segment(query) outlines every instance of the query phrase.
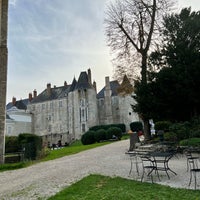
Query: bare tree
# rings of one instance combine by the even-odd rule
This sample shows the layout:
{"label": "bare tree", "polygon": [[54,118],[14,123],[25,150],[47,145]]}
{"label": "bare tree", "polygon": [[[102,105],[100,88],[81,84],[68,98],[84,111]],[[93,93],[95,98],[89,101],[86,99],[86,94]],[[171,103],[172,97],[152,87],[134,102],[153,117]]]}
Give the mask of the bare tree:
{"label": "bare tree", "polygon": [[[156,36],[158,36],[162,18],[163,15],[168,12],[168,10],[171,6],[172,0],[125,0],[121,1],[117,0],[113,3],[110,3],[107,8],[106,16],[105,20],[106,28],[107,41],[113,53],[115,58],[120,62],[122,59],[127,60],[135,55],[139,55],[137,60],[140,60],[140,70],[141,68],[140,76],[142,84],[147,84],[147,64],[148,56],[153,44],[157,40]],[[143,119],[146,138],[149,138],[150,135],[148,119]],[[137,66],[133,60],[132,67]]]}
{"label": "bare tree", "polygon": [[5,117],[6,95],[7,75],[7,24],[8,4],[8,0],[1,0],[0,3],[0,164],[4,163],[5,142]]}

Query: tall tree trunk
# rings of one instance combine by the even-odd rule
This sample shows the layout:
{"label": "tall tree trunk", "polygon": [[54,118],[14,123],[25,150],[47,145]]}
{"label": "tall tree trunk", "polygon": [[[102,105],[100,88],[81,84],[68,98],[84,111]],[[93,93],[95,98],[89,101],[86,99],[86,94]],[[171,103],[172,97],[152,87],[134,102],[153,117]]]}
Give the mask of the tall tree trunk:
{"label": "tall tree trunk", "polygon": [[150,128],[149,119],[144,118],[143,120],[144,126],[144,132],[145,140],[147,140],[151,139],[151,135]]}
{"label": "tall tree trunk", "polygon": [[[141,74],[141,78],[142,76],[141,82],[143,85],[147,85],[147,54],[144,50],[144,52],[142,52],[142,61]],[[146,140],[149,140],[151,138],[151,134],[150,129],[149,119],[148,119],[145,117],[143,117],[144,129],[144,135]],[[144,114],[146,113],[142,113],[142,115]],[[146,95],[148,95],[147,93]]]}
{"label": "tall tree trunk", "polygon": [[6,104],[6,98],[7,78],[7,27],[8,7],[8,0],[0,0],[0,164],[4,163],[5,143],[5,132],[6,108],[5,110]]}

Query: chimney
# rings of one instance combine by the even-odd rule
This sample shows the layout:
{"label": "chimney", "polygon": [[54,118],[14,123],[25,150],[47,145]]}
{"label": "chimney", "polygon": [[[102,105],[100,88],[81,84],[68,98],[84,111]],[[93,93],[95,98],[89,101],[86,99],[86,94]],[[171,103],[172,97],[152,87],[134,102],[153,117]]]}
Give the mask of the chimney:
{"label": "chimney", "polygon": [[106,90],[110,90],[110,85],[109,76],[108,76],[106,77],[105,78],[105,85],[106,83],[105,88]]}
{"label": "chimney", "polygon": [[37,97],[37,93],[36,88],[33,92],[33,98],[36,98]]}
{"label": "chimney", "polygon": [[32,93],[29,93],[29,102],[31,102],[33,98],[32,95]]}
{"label": "chimney", "polygon": [[13,96],[12,101],[13,106],[15,106],[16,102],[16,97],[14,97]]}
{"label": "chimney", "polygon": [[95,90],[96,92],[97,90],[96,83],[97,82],[93,81],[93,86]]}
{"label": "chimney", "polygon": [[51,83],[48,83],[47,86],[47,93],[50,97],[51,93]]}
{"label": "chimney", "polygon": [[88,82],[91,86],[92,85],[91,76],[91,69],[88,69]]}
{"label": "chimney", "polygon": [[64,86],[67,86],[67,82],[65,80],[64,82]]}

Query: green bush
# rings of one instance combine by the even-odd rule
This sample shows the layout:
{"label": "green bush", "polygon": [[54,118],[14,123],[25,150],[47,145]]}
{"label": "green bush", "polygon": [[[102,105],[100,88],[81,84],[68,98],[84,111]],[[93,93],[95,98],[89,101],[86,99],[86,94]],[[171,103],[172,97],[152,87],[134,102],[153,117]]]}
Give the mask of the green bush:
{"label": "green bush", "polygon": [[196,137],[200,138],[200,127],[196,128],[198,129],[191,130],[190,135],[190,137]]}
{"label": "green bush", "polygon": [[18,141],[24,151],[24,158],[27,159],[35,160],[37,156],[42,149],[42,138],[34,134],[25,133],[18,135]]}
{"label": "green bush", "polygon": [[135,132],[142,131],[143,131],[143,126],[142,122],[138,121],[137,121],[130,123],[130,127],[131,131]]}
{"label": "green bush", "polygon": [[186,139],[182,140],[179,142],[180,146],[200,146],[200,138],[189,138],[191,139]]}
{"label": "green bush", "polygon": [[110,127],[106,132],[106,138],[107,140],[117,138],[117,139],[121,139],[122,135],[122,132],[120,128],[116,127]]}
{"label": "green bush", "polygon": [[16,152],[20,150],[20,146],[18,141],[18,137],[16,136],[6,136],[5,139],[5,153],[11,153]]}
{"label": "green bush", "polygon": [[155,130],[157,131],[161,130],[165,131],[169,131],[169,128],[171,124],[171,122],[167,121],[159,121],[155,123]]}
{"label": "green bush", "polygon": [[168,132],[164,133],[164,139],[165,141],[169,141],[173,142],[177,141],[177,137],[176,133],[172,132]]}
{"label": "green bush", "polygon": [[117,127],[121,129],[121,131],[125,133],[126,132],[126,128],[125,124],[110,124],[106,125],[99,125],[91,127],[89,130],[94,131],[96,131],[100,129],[108,130],[110,127]]}
{"label": "green bush", "polygon": [[81,140],[81,141],[83,145],[87,145],[95,143],[95,137],[94,139],[95,131],[88,131],[82,135]]}
{"label": "green bush", "polygon": [[103,140],[106,140],[106,131],[104,129],[100,129],[96,131],[94,135],[94,138],[96,142],[99,142]]}
{"label": "green bush", "polygon": [[178,141],[189,138],[190,137],[191,127],[189,122],[185,122],[183,123],[178,123],[172,124],[169,128],[170,131],[176,133]]}

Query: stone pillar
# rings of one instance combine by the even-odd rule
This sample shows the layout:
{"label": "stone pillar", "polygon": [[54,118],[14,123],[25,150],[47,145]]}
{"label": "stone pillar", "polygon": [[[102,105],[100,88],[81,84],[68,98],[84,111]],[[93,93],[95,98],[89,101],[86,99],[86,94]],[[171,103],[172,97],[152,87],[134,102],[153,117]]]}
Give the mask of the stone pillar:
{"label": "stone pillar", "polygon": [[0,0],[0,164],[2,164],[4,163],[5,143],[5,132],[6,108],[5,110],[6,104],[6,98],[7,78],[7,28],[8,8],[8,0]]}
{"label": "stone pillar", "polygon": [[109,77],[105,77],[105,85],[106,83],[105,88],[104,94],[105,100],[105,112],[106,124],[111,124],[113,123],[112,112],[112,98],[111,100],[112,96],[111,98],[112,92],[110,86],[110,84]]}

